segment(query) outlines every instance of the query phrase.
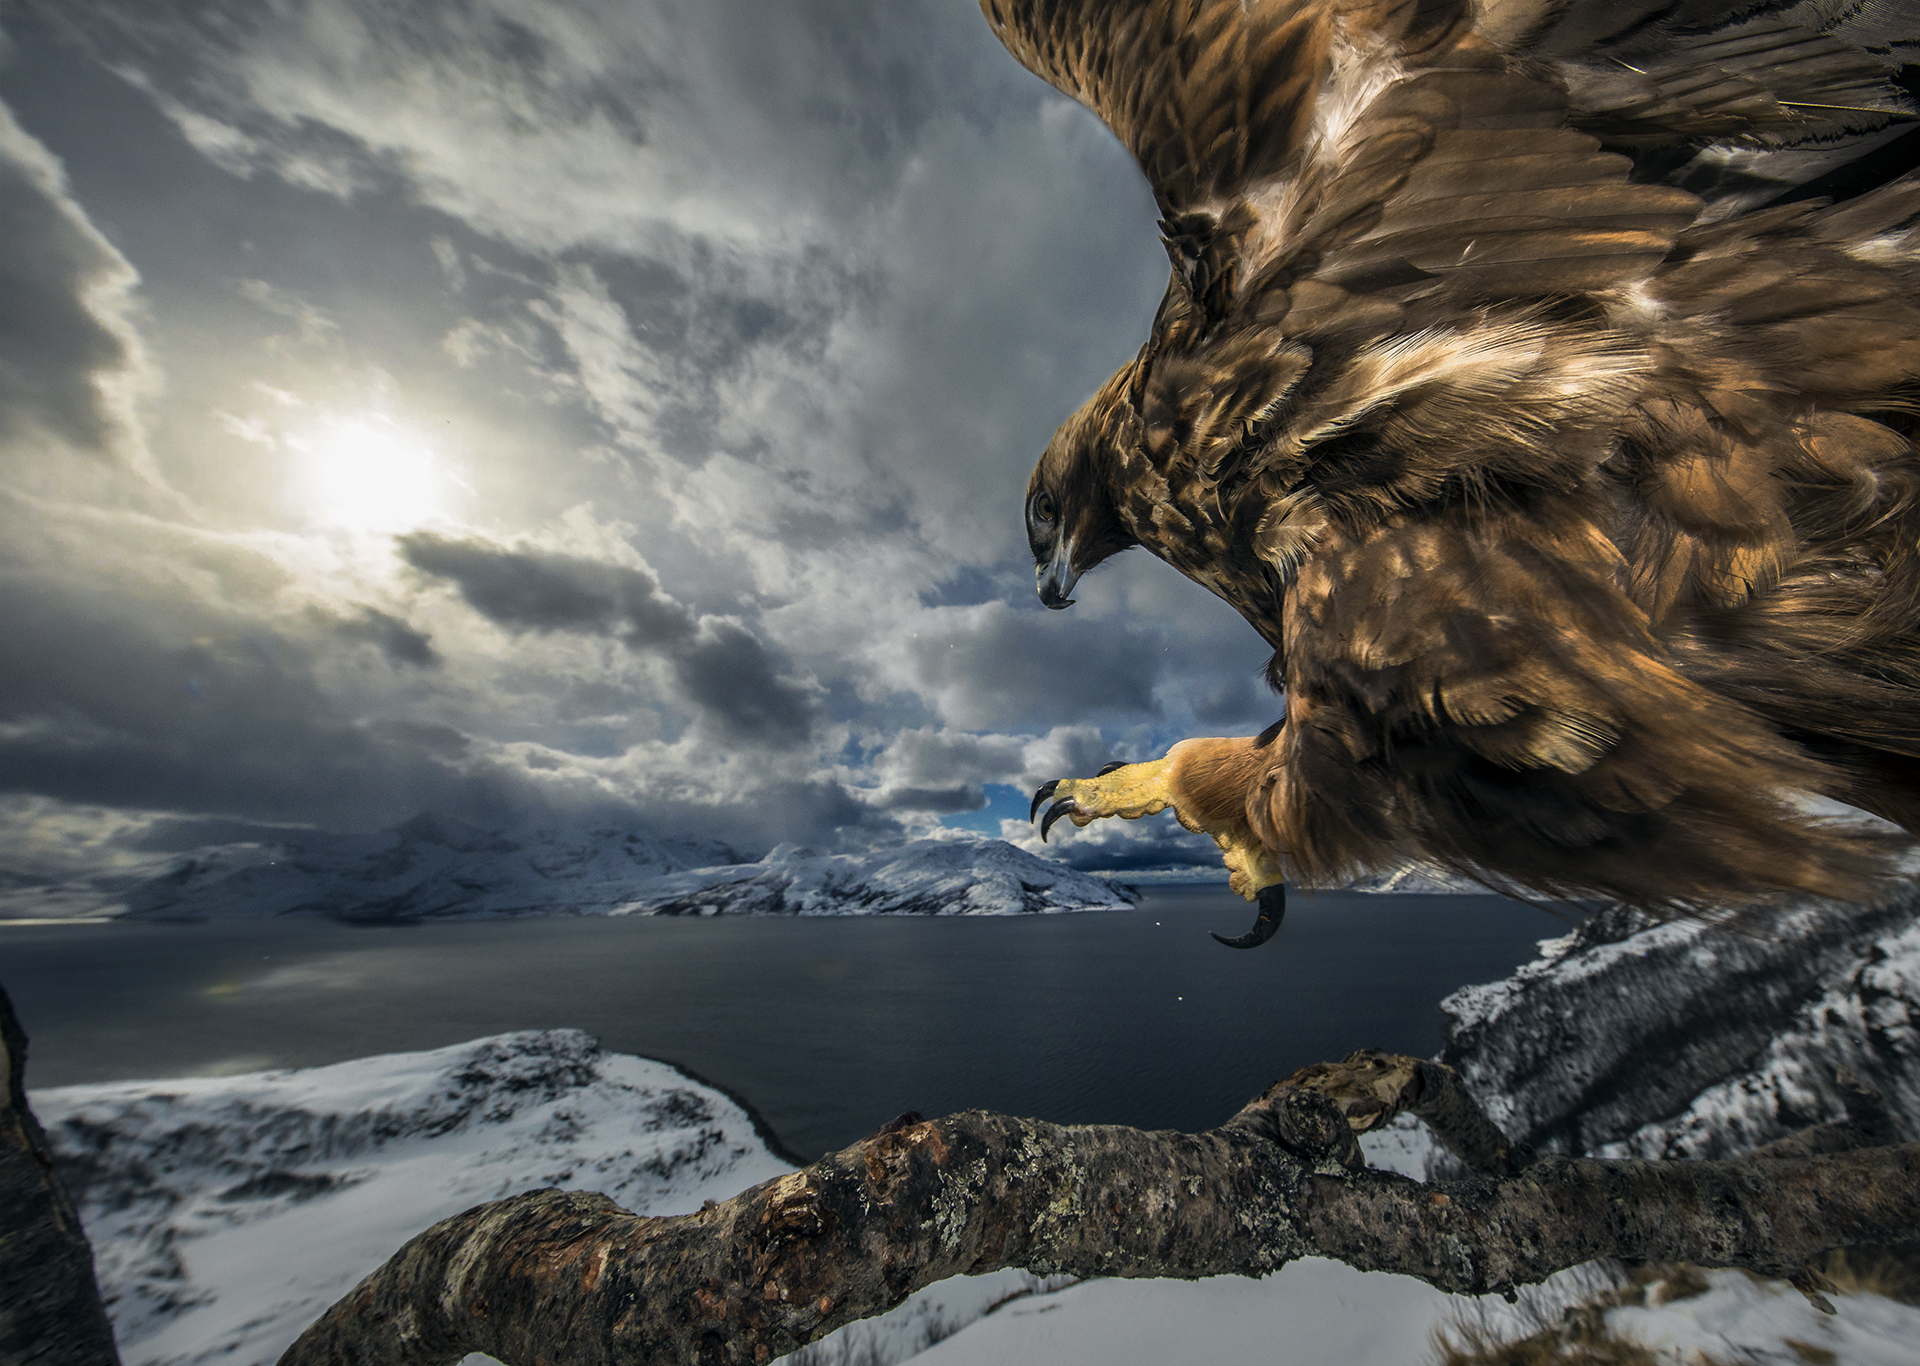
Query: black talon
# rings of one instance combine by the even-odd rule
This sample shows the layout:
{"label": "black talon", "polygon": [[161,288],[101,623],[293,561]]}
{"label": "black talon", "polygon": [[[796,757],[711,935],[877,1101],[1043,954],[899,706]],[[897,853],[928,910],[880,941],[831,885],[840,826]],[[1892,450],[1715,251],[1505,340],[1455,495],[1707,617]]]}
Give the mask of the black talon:
{"label": "black talon", "polygon": [[1042,840],[1046,842],[1048,831],[1059,819],[1076,809],[1074,801],[1070,798],[1057,802],[1050,808],[1041,822],[1040,833]]}
{"label": "black talon", "polygon": [[1051,797],[1061,780],[1053,780],[1046,783],[1037,790],[1030,808],[1030,825],[1037,814],[1041,803]]}
{"label": "black talon", "polygon": [[1279,930],[1286,912],[1285,883],[1276,883],[1260,889],[1257,895],[1258,914],[1253,927],[1243,935],[1229,938],[1210,931],[1211,936],[1222,944],[1237,949],[1255,948],[1270,940]]}
{"label": "black talon", "polygon": [[1096,776],[1103,776],[1118,769],[1129,766],[1128,761],[1113,761],[1106,764],[1099,769]]}

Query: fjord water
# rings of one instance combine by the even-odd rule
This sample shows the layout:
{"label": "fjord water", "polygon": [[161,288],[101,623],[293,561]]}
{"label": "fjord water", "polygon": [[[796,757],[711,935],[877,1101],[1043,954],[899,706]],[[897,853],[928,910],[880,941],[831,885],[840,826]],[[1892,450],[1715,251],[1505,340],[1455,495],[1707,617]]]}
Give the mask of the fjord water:
{"label": "fjord water", "polygon": [[900,1113],[983,1108],[1068,1122],[1115,1122],[1149,1128],[1206,1129],[1293,1069],[1365,1046],[1428,1055],[1442,1044],[1440,998],[1461,985],[1504,977],[1567,924],[1539,910],[1494,896],[1294,894],[1282,934],[1258,951],[1219,947],[1205,931],[1242,932],[1252,909],[1221,886],[1153,887],[1134,911],[993,918],[549,918],[359,926],[306,918],[185,923],[0,926],[0,975],[31,1037],[31,1086],[302,1066],[444,1045],[506,1030],[569,1027],[591,1031],[610,1049],[669,1060],[745,1099],[792,1152],[807,1159],[857,1140]]}

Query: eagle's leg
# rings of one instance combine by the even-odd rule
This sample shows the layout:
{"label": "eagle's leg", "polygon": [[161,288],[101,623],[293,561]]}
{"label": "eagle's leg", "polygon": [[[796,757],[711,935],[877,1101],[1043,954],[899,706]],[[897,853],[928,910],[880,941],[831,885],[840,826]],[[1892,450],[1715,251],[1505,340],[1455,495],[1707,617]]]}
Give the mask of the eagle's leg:
{"label": "eagle's leg", "polygon": [[1285,875],[1280,851],[1261,840],[1248,820],[1248,798],[1265,784],[1273,764],[1269,736],[1194,740],[1179,742],[1162,758],[1137,764],[1109,765],[1095,778],[1055,780],[1037,791],[1031,813],[1037,815],[1041,802],[1053,799],[1041,823],[1042,838],[1063,817],[1079,828],[1111,815],[1130,820],[1171,809],[1184,828],[1211,836],[1221,851],[1232,889],[1261,908],[1253,929],[1235,939],[1214,936],[1232,947],[1256,947],[1277,932],[1285,907]]}

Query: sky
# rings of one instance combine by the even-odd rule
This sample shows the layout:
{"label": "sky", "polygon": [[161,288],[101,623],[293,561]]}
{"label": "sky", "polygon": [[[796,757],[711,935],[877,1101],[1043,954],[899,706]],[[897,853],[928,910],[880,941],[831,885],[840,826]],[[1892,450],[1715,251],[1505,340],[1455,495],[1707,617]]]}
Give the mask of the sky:
{"label": "sky", "polygon": [[[1145,182],[1098,120],[1017,67],[969,0],[8,0],[0,5],[0,185],[8,244],[0,276],[0,869],[30,878],[292,826],[370,832],[427,810],[499,828],[601,825],[722,839],[750,857],[782,841],[846,850],[957,830],[1002,834],[1040,852],[1025,817],[1032,787],[1200,734],[1251,734],[1277,714],[1258,676],[1266,650],[1229,607],[1140,551],[1085,579],[1069,612],[1041,608],[1020,521],[1026,476],[1055,426],[1142,342],[1167,274]],[[1047,853],[1093,869],[1214,860],[1213,850],[1163,817],[1056,832]]]}

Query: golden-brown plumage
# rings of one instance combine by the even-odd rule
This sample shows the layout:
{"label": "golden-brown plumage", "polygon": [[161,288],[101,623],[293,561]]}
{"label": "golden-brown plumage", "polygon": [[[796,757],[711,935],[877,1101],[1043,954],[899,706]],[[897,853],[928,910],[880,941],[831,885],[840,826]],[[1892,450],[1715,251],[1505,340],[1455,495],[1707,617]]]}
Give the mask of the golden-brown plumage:
{"label": "golden-brown plumage", "polygon": [[1765,201],[1889,136],[1910,118],[1886,43],[1920,31],[1913,7],[1510,0],[981,0],[993,29],[1022,63],[1105,118],[1150,177],[1174,271],[1145,347],[1059,431],[1033,473],[1027,519],[1044,601],[1061,607],[1078,576],[1117,550],[1140,544],[1233,604],[1276,651],[1268,678],[1285,693],[1284,722],[1259,737],[1185,742],[1151,773],[1065,781],[1049,793],[1075,822],[1166,807],[1218,838],[1247,896],[1290,876],[1321,884],[1404,858],[1424,858],[1508,889],[1613,897],[1660,912],[1714,914],[1790,891],[1868,897],[1905,842],[1808,818],[1793,794],[1824,793],[1920,830],[1920,465],[1912,438],[1920,383],[1920,180],[1902,179],[1846,203]]}

